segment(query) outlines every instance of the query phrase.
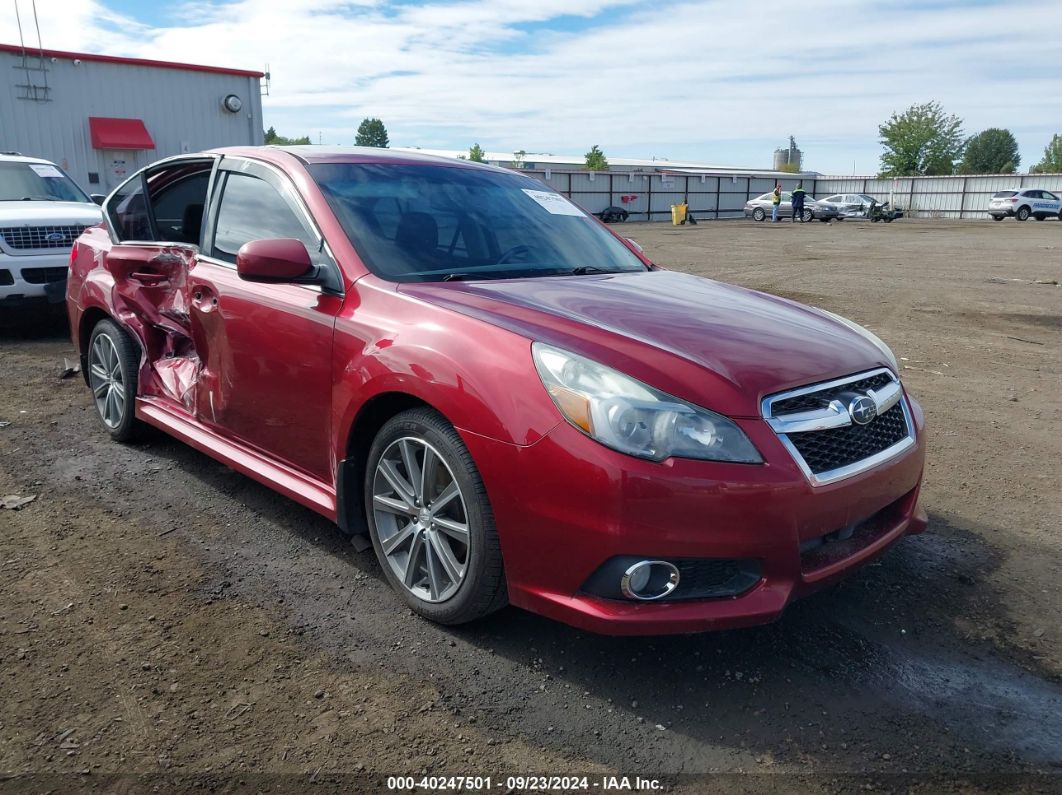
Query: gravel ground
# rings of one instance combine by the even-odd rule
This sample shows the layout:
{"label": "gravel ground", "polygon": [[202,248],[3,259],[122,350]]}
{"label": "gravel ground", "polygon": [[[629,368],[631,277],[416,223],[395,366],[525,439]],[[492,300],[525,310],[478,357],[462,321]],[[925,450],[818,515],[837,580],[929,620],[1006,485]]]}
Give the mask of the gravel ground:
{"label": "gravel ground", "polygon": [[481,775],[504,793],[507,775],[585,774],[593,791],[610,775],[658,779],[662,789],[686,792],[880,789],[910,791],[1057,791],[1062,789],[1062,492],[1062,224],[901,222],[890,225],[706,223],[693,227],[635,224],[620,227],[665,266],[785,295],[844,314],[874,329],[902,358],[904,380],[925,407],[931,438],[923,500],[932,518],[926,535],[905,540],[842,585],[796,604],[772,627],[656,640],[596,637],[510,608],[476,625],[453,630],[413,617],[390,593],[371,552],[357,553],[327,521],[161,434],[145,444],[123,447],[105,439],[81,378],[56,378],[72,348],[58,324],[16,325],[0,332],[0,422],[0,493],[37,497],[18,511],[0,509],[0,786],[7,790],[204,791],[318,790],[386,791],[388,775]]}

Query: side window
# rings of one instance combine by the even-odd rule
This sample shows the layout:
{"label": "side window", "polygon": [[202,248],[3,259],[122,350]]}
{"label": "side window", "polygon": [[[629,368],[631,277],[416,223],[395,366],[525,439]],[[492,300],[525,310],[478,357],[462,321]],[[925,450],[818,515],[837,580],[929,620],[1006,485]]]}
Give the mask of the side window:
{"label": "side window", "polygon": [[218,259],[234,263],[238,251],[243,244],[253,240],[279,238],[293,238],[302,241],[312,258],[318,258],[318,242],[283,195],[274,187],[260,178],[239,172],[229,172],[226,177],[215,227],[213,253]]}
{"label": "side window", "polygon": [[106,210],[110,225],[119,241],[140,240],[152,240],[152,235],[142,178],[138,176],[130,180],[112,196]]}
{"label": "side window", "polygon": [[1028,190],[1023,193],[1027,198],[1037,199],[1041,198],[1041,192],[1038,190]]}
{"label": "side window", "polygon": [[836,203],[843,203],[844,199],[843,195],[835,195],[824,199],[825,202]]}
{"label": "side window", "polygon": [[150,205],[154,215],[156,229],[160,240],[200,245],[204,209],[210,174],[209,168],[203,169],[200,165],[192,168],[182,168],[178,173],[168,172],[150,177],[149,182]]}
{"label": "side window", "polygon": [[1054,201],[1058,201],[1059,197],[1055,194],[1048,191],[1042,191],[1043,197],[1050,200]]}

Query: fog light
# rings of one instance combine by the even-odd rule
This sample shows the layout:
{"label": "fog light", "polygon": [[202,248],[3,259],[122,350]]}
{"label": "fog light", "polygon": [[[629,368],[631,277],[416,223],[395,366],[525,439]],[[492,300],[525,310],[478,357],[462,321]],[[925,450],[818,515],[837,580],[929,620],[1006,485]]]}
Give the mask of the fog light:
{"label": "fog light", "polygon": [[680,577],[678,569],[670,562],[657,560],[642,560],[628,567],[620,579],[620,590],[626,598],[641,600],[653,600],[662,598],[673,592],[679,583]]}

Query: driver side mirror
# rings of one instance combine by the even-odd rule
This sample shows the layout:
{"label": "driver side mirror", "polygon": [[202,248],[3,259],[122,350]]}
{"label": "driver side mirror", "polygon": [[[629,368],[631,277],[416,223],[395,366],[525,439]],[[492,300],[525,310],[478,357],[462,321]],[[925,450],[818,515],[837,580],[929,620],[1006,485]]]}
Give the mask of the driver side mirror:
{"label": "driver side mirror", "polygon": [[306,248],[303,243],[295,239],[280,238],[249,241],[239,248],[236,259],[237,273],[241,279],[252,282],[267,283],[293,283],[314,275],[315,269]]}

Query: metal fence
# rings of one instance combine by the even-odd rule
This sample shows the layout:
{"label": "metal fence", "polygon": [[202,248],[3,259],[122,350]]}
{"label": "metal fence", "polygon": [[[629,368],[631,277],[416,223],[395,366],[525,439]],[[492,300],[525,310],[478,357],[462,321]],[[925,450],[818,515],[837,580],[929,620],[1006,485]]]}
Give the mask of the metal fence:
{"label": "metal fence", "polygon": [[1029,188],[1039,188],[1058,193],[1062,191],[1062,174],[1045,175],[962,176],[883,179],[872,177],[825,177],[815,180],[815,195],[819,198],[841,193],[865,193],[881,199],[890,199],[894,206],[901,207],[916,217],[966,218],[987,218],[988,204],[993,194],[999,191]]}
{"label": "metal fence", "polygon": [[[526,169],[524,173],[537,178],[564,194],[589,212],[597,213],[611,206],[624,207],[630,214],[631,220],[671,220],[671,205],[685,203],[696,219],[721,219],[742,217],[745,203],[774,189],[775,176],[641,172],[599,172]],[[888,179],[873,177],[835,177],[803,178],[804,186],[816,199],[846,193],[865,193],[904,209],[910,215],[918,217],[963,218],[985,218],[989,200],[994,192],[1007,189],[1040,188],[1062,193],[1062,174],[1042,175],[923,177]],[[792,190],[802,178],[787,176],[779,179],[783,190]]]}

